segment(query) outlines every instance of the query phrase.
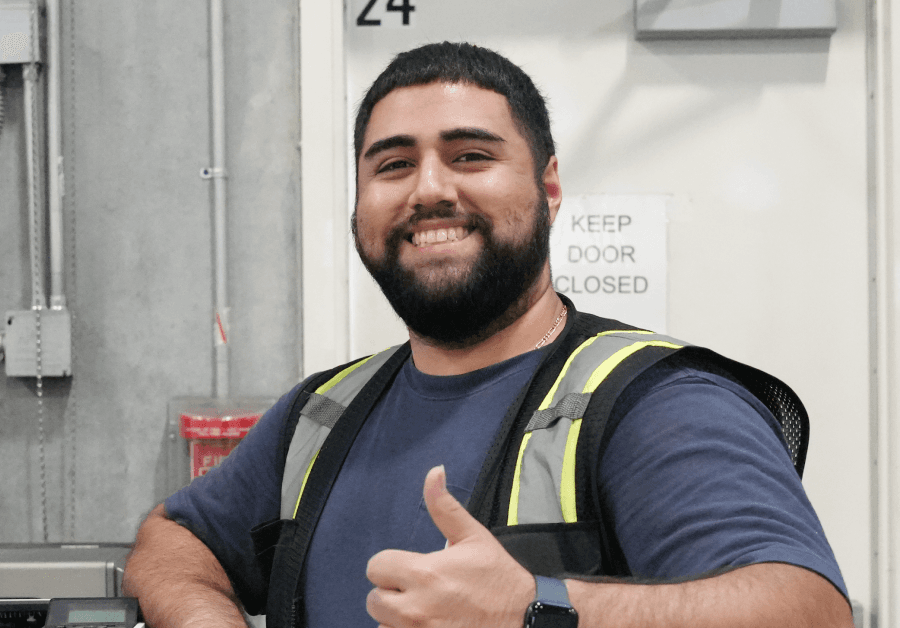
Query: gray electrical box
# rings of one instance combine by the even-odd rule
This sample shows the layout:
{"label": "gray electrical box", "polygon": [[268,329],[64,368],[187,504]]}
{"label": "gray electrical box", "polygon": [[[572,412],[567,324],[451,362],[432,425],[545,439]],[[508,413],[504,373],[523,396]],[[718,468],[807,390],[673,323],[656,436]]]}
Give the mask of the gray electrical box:
{"label": "gray electrical box", "polygon": [[10,2],[6,0],[0,0],[0,64],[9,64],[28,63],[40,61],[40,47],[33,42],[32,8],[30,2]]}
{"label": "gray electrical box", "polygon": [[837,0],[712,0],[634,0],[634,16],[637,39],[760,38],[783,37],[814,37],[829,36],[837,29]]}
{"label": "gray electrical box", "polygon": [[0,544],[0,598],[114,597],[121,595],[122,572],[131,546],[122,544]]}
{"label": "gray electrical box", "polygon": [[[5,319],[5,347],[6,375],[10,377],[35,377],[37,373],[37,361],[38,349],[37,336],[38,312],[34,310],[22,310],[20,311],[7,311]],[[42,377],[70,376],[72,372],[71,347],[71,318],[68,309],[42,309],[40,313],[40,335],[41,373]]]}

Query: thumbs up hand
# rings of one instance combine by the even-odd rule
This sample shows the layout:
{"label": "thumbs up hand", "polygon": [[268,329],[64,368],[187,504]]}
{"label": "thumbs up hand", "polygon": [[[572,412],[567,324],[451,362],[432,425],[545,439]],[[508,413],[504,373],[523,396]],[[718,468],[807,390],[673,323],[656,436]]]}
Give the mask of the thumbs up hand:
{"label": "thumbs up hand", "polygon": [[446,475],[443,466],[430,469],[424,484],[424,500],[430,516],[449,543],[445,549],[426,554],[397,550],[385,550],[370,558],[367,569],[367,578],[376,586],[367,597],[367,611],[382,626],[393,628],[426,627],[441,628],[483,626],[521,628],[525,611],[534,598],[535,588],[533,576],[512,557],[489,531],[469,514],[466,510],[446,489]]}

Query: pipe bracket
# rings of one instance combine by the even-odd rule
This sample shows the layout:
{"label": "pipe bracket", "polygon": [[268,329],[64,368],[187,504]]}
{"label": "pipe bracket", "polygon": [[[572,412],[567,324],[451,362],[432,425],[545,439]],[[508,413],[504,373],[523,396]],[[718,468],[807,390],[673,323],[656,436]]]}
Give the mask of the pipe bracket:
{"label": "pipe bracket", "polygon": [[227,174],[224,168],[211,168],[207,167],[200,170],[200,177],[205,180],[217,178],[227,178]]}

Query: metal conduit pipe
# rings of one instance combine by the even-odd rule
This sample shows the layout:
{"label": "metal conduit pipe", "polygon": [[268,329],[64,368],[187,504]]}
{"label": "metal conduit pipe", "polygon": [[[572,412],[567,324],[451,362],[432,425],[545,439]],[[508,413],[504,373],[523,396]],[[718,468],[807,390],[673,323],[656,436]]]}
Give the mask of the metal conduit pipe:
{"label": "metal conduit pipe", "polygon": [[224,19],[223,0],[210,0],[210,40],[212,139],[212,170],[210,174],[213,181],[214,195],[214,230],[215,262],[214,266],[215,306],[217,321],[215,348],[216,365],[215,382],[215,397],[224,398],[229,396],[230,380],[227,338],[229,311],[228,303],[226,266],[227,260],[225,143],[224,41]]}
{"label": "metal conduit pipe", "polygon": [[1,65],[0,68],[0,136],[2,136],[4,121],[5,110],[4,109],[4,90],[2,86],[5,79],[5,75]]}
{"label": "metal conduit pipe", "polygon": [[66,305],[63,274],[63,231],[62,198],[64,194],[62,183],[63,178],[61,126],[60,11],[59,0],[47,0],[46,5],[47,10],[48,48],[47,118],[48,124],[47,137],[49,200],[50,290],[50,308],[55,309],[63,309]]}
{"label": "metal conduit pipe", "polygon": [[26,149],[26,166],[28,193],[29,232],[31,255],[32,293],[32,309],[42,309],[46,307],[45,276],[45,263],[43,247],[44,235],[41,197],[40,172],[38,161],[40,139],[36,130],[38,99],[38,64],[34,62],[23,65],[24,89],[24,102]]}

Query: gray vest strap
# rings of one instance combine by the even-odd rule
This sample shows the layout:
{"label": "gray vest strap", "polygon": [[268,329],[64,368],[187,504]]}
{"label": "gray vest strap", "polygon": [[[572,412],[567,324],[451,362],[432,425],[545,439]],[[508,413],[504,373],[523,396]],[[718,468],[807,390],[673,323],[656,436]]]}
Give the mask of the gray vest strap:
{"label": "gray vest strap", "polygon": [[294,519],[310,471],[321,447],[333,427],[353,398],[400,346],[396,346],[359,361],[347,367],[313,392],[302,409],[286,458],[281,493],[281,519]]}

